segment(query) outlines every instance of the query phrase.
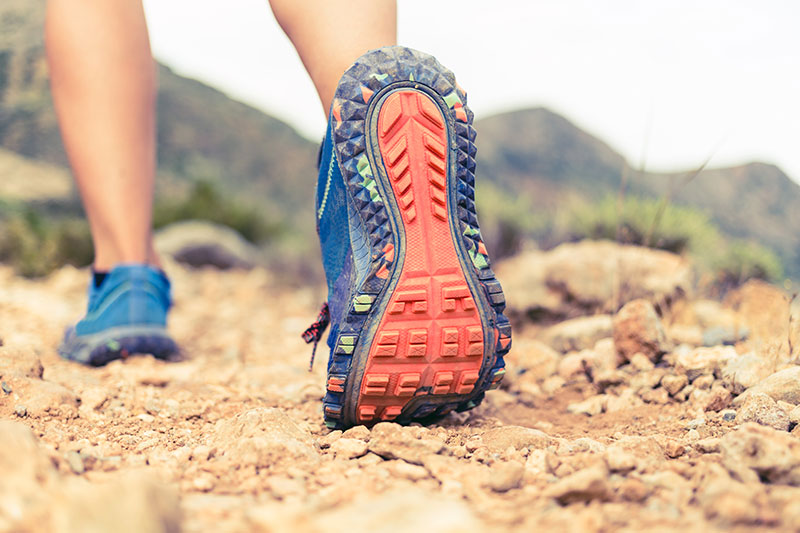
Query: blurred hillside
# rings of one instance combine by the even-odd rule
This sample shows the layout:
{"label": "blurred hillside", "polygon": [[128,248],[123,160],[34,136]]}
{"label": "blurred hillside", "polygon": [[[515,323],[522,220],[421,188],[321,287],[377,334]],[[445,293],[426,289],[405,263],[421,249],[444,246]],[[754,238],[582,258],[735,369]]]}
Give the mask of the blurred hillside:
{"label": "blurred hillside", "polygon": [[[686,174],[637,173],[614,149],[553,112],[538,107],[479,119],[479,208],[487,244],[500,256],[513,254],[532,239],[547,247],[562,241],[586,237],[613,238],[682,252],[718,254],[705,262],[713,268],[736,271],[736,281],[754,275],[777,280],[785,274],[800,280],[800,210],[800,187],[776,167],[761,162],[726,169],[707,169],[689,181]],[[312,204],[317,144],[304,138],[286,124],[201,83],[181,77],[159,65],[160,87],[158,96],[159,182],[156,222],[161,225],[179,218],[206,217],[231,226],[282,258],[298,259],[317,253]],[[35,251],[48,236],[48,219],[62,215],[78,225],[81,213],[66,173],[66,161],[50,99],[42,36],[44,0],[4,0],[0,10],[0,201],[0,217],[17,216],[18,241]],[[756,268],[729,267],[730,261],[756,263]],[[24,229],[30,220],[36,221],[33,232]],[[75,229],[73,238],[80,239],[81,231]],[[624,180],[624,200],[619,199]]]}

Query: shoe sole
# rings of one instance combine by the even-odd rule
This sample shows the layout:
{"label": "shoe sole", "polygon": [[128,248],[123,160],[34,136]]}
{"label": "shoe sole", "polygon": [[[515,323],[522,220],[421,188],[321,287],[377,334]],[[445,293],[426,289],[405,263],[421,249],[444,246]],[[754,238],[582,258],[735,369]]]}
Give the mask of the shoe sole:
{"label": "shoe sole", "polygon": [[486,390],[497,386],[505,373],[503,357],[511,347],[511,327],[502,312],[506,303],[499,283],[492,272],[478,226],[474,203],[475,135],[465,93],[457,86],[453,75],[430,56],[406,48],[394,47],[368,52],[349,69],[338,86],[332,109],[336,157],[362,224],[370,238],[371,270],[357,288],[332,352],[324,409],[327,425],[341,427],[392,420],[403,423],[471,408],[480,403]]}
{"label": "shoe sole", "polygon": [[174,340],[167,334],[164,328],[151,326],[127,326],[125,327],[111,328],[95,334],[89,335],[75,336],[64,342],[58,349],[59,353],[63,358],[94,366],[102,366],[114,360],[123,359],[135,354],[149,354],[160,359],[165,359],[178,352],[178,347]]}

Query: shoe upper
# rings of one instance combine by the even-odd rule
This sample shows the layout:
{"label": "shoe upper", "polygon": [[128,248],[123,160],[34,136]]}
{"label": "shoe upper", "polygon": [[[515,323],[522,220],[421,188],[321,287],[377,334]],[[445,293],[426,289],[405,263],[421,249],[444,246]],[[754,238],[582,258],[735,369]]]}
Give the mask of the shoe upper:
{"label": "shoe upper", "polygon": [[369,237],[350,199],[335,153],[333,141],[333,121],[329,120],[327,132],[321,148],[319,163],[319,174],[316,192],[316,220],[328,290],[328,302],[331,320],[331,328],[327,342],[331,348],[338,333],[340,322],[347,312],[353,289],[368,272],[370,257]]}
{"label": "shoe upper", "polygon": [[74,326],[74,334],[80,336],[93,334],[111,328],[138,325],[166,326],[167,313],[171,305],[171,285],[163,271],[147,265],[133,264],[123,264],[114,268],[97,288],[92,280],[89,285],[87,315]]}

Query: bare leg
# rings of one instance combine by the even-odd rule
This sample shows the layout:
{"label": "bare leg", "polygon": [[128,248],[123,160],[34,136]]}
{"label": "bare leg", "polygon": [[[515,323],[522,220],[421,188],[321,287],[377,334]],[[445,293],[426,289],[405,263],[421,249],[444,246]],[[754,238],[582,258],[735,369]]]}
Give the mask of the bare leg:
{"label": "bare leg", "polygon": [[270,0],[275,17],[294,45],[315,85],[325,113],[328,113],[338,81],[346,69],[360,56],[368,50],[396,44],[397,38],[396,0]]}
{"label": "bare leg", "polygon": [[53,96],[65,146],[80,190],[91,228],[95,247],[95,270],[108,270],[118,263],[158,263],[152,248],[151,227],[152,203],[155,166],[155,98],[156,74],[141,0],[47,0],[46,38]]}

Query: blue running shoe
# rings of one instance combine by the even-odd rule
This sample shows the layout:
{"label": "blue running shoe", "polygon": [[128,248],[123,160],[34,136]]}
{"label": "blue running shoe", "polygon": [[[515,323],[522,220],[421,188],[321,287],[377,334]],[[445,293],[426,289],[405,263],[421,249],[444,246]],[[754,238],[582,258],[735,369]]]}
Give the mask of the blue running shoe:
{"label": "blue running shoe", "polygon": [[167,312],[171,305],[170,282],[161,270],[145,265],[127,264],[115,267],[97,288],[90,280],[87,315],[74,326],[67,329],[59,351],[62,357],[89,365],[100,366],[117,359],[133,354],[151,354],[158,358],[165,358],[179,350],[166,331]]}
{"label": "blue running shoe", "polygon": [[309,342],[317,342],[330,321],[327,391],[323,407],[326,424],[334,429],[389,420],[406,423],[475,407],[489,388],[497,387],[505,372],[503,358],[511,344],[511,327],[503,312],[506,300],[492,270],[478,226],[474,200],[475,134],[465,92],[456,84],[454,76],[430,56],[404,47],[388,47],[366,53],[344,74],[337,88],[320,157],[320,172],[316,197],[317,223],[329,293],[328,307],[303,337]]}

